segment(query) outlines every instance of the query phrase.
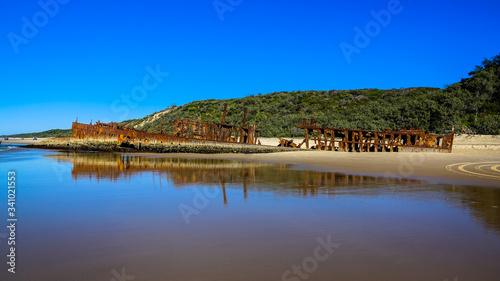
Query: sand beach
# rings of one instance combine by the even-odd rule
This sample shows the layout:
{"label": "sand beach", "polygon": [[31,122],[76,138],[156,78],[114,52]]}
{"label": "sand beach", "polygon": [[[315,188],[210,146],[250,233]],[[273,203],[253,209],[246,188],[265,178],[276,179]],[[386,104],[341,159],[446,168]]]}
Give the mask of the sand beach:
{"label": "sand beach", "polygon": [[[312,170],[330,172],[338,172],[370,176],[381,176],[425,179],[431,182],[462,185],[476,185],[496,187],[500,187],[500,136],[479,136],[461,135],[456,137],[452,153],[414,152],[400,152],[396,153],[376,152],[361,153],[357,152],[342,152],[307,150],[306,149],[268,153],[238,153],[237,149],[229,153],[174,153],[178,150],[172,150],[173,153],[133,152],[122,151],[122,153],[140,156],[169,158],[226,159],[231,160],[265,162],[293,164]],[[48,143],[59,143],[57,139],[22,140],[12,139],[5,142],[31,144],[33,148]],[[262,149],[266,148],[271,149],[278,144],[278,138],[261,138]],[[300,143],[301,139],[295,139],[295,143]],[[71,138],[60,139],[67,142]],[[64,149],[66,144],[59,146]],[[207,151],[201,148],[200,152]],[[46,146],[42,148],[52,148]],[[228,150],[220,150],[224,152]]]}

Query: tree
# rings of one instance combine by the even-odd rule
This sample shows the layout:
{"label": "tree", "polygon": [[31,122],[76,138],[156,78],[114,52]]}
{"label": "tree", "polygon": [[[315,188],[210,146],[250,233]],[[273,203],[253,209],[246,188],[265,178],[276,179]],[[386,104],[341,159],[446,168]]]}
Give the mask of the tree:
{"label": "tree", "polygon": [[485,104],[487,102],[492,99],[494,91],[494,79],[495,77],[493,68],[485,69],[477,71],[477,67],[473,73],[475,74],[467,82],[467,88],[469,88],[469,91],[473,93],[473,101],[475,113],[475,117],[474,121],[477,123],[478,119],[478,115],[480,110]]}

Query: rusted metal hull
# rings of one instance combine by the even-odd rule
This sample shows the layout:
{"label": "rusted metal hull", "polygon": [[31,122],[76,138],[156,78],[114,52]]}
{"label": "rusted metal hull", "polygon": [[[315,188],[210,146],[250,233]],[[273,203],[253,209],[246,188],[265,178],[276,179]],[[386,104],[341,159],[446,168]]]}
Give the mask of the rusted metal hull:
{"label": "rusted metal hull", "polygon": [[138,144],[139,143],[147,144],[152,142],[155,143],[174,143],[179,144],[181,143],[192,142],[192,140],[167,134],[155,133],[148,132],[132,129],[121,126],[116,123],[104,123],[98,122],[95,124],[84,124],[73,122],[72,129],[74,133],[74,137],[78,139],[92,140],[117,141],[119,144],[124,143]]}
{"label": "rusted metal hull", "polygon": [[255,125],[251,124],[246,127],[246,109],[244,112],[243,126],[239,127],[224,123],[227,109],[227,104],[225,104],[222,123],[211,123],[181,119],[176,119],[170,127],[173,127],[171,134],[162,132],[162,122],[160,122],[160,133],[155,133],[156,124],[156,120],[153,126],[153,132],[149,132],[138,130],[120,125],[117,123],[106,123],[98,122],[95,124],[84,124],[73,121],[72,128],[74,133],[74,137],[78,139],[86,139],[115,140],[120,144],[136,144],[163,143],[170,144],[193,143],[218,142],[252,144],[260,144],[257,138],[259,130],[255,130]]}
{"label": "rusted metal hull", "polygon": [[[305,137],[304,142],[296,146],[301,147],[304,143],[307,149],[311,148],[319,150],[345,151],[348,152],[414,152],[418,151],[441,152],[451,153],[452,149],[454,134],[454,127],[451,133],[443,135],[437,135],[429,133],[419,129],[402,129],[398,131],[388,130],[382,131],[378,131],[347,129],[340,129],[321,127],[316,126],[314,118],[309,125],[305,118],[302,124],[297,127],[305,130]],[[309,144],[312,140],[313,145]]]}

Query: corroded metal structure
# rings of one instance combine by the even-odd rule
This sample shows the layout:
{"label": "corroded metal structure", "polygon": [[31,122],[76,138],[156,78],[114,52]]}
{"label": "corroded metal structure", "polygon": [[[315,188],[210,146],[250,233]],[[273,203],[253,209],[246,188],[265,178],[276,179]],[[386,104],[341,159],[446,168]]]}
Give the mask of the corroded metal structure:
{"label": "corroded metal structure", "polygon": [[289,140],[278,137],[279,142],[280,142],[278,146],[285,147],[290,147],[294,148],[301,147],[299,146],[293,142],[293,139]]}
{"label": "corroded metal structure", "polygon": [[[404,128],[398,131],[389,130],[379,131],[348,129],[340,129],[321,127],[317,127],[314,119],[308,124],[305,118],[302,124],[297,127],[305,130],[305,138],[303,142],[296,147],[301,147],[304,143],[307,149],[311,148],[319,150],[345,151],[348,152],[394,152],[403,151],[407,152],[420,151],[447,152],[451,154],[455,130],[454,127],[451,133],[440,135],[431,134],[420,129],[408,129]],[[309,145],[312,140],[313,146]]]}
{"label": "corroded metal structure", "polygon": [[174,122],[174,126],[173,135],[185,138],[201,140],[210,140],[215,141],[239,143],[256,144],[260,144],[257,138],[260,130],[256,130],[255,125],[251,124],[246,127],[247,109],[244,109],[243,125],[241,127],[230,125],[225,123],[225,119],[227,110],[227,104],[224,104],[224,111],[221,123],[211,123],[181,119],[176,119]]}
{"label": "corroded metal structure", "polygon": [[152,143],[182,143],[191,142],[190,140],[179,137],[177,137],[167,134],[147,132],[126,127],[113,122],[109,123],[96,122],[95,124],[84,124],[76,122],[73,122],[72,129],[74,133],[74,137],[78,139],[93,140],[101,140],[108,141],[116,140],[119,144],[126,143],[131,143],[133,144],[137,142],[145,144]]}
{"label": "corroded metal structure", "polygon": [[154,121],[153,132],[149,132],[138,130],[115,123],[106,123],[98,122],[94,124],[84,124],[73,121],[72,128],[74,133],[74,137],[78,139],[86,139],[115,140],[120,144],[125,143],[129,143],[133,144],[138,143],[142,144],[155,143],[165,143],[169,144],[219,142],[250,144],[260,144],[258,137],[259,130],[256,130],[254,123],[246,126],[247,111],[245,108],[243,123],[242,127],[226,124],[225,119],[227,111],[227,104],[224,104],[224,111],[221,123],[211,123],[181,119],[177,119],[172,123],[168,124],[167,132],[170,127],[172,132],[168,133],[164,132],[162,126],[162,120],[160,120],[159,129],[159,133],[156,132],[156,120]]}

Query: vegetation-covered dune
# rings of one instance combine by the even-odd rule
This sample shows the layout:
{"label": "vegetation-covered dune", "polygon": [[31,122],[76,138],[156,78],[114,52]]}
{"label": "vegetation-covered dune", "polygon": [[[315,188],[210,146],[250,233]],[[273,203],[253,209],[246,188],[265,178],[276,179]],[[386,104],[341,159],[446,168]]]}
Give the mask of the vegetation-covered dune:
{"label": "vegetation-covered dune", "polygon": [[[62,137],[73,136],[73,131],[70,129],[50,129],[52,130],[42,131],[44,132],[27,133],[8,135],[8,137],[15,138],[30,138],[35,137],[39,138]],[[0,136],[0,137],[4,137],[5,136]]]}
{"label": "vegetation-covered dune", "polygon": [[399,129],[403,127],[418,127],[436,133],[441,133],[456,125],[459,132],[478,134],[500,134],[500,54],[490,59],[486,59],[470,73],[468,77],[443,89],[422,87],[385,90],[373,89],[316,91],[277,92],[263,95],[253,95],[242,98],[222,100],[211,99],[192,102],[181,106],[172,106],[163,111],[152,114],[141,119],[129,120],[121,123],[152,132],[154,120],[158,132],[160,118],[163,118],[163,128],[171,121],[177,118],[215,122],[220,122],[224,103],[229,105],[226,123],[240,125],[243,118],[243,108],[248,108],[248,121],[257,125],[257,128],[262,130],[261,137],[293,137],[302,136],[303,132],[295,127],[305,118],[315,118],[319,125],[339,128],[381,130],[386,129]]}

